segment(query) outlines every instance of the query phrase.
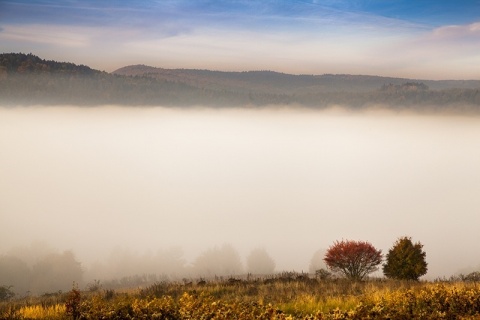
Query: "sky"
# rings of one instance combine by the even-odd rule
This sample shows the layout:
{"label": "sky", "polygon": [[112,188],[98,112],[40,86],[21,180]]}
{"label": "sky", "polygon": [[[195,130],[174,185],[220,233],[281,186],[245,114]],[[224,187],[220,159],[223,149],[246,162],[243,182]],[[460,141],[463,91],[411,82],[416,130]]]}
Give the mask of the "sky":
{"label": "sky", "polygon": [[124,1],[54,1],[42,0],[22,1],[0,0],[0,51],[32,53],[49,60],[67,61],[110,72],[127,65],[142,64],[166,68],[188,68],[232,71],[267,70],[299,74],[364,74],[423,79],[480,79],[480,0],[415,1],[380,0],[325,0],[266,1],[243,0],[213,1],[206,0]]}

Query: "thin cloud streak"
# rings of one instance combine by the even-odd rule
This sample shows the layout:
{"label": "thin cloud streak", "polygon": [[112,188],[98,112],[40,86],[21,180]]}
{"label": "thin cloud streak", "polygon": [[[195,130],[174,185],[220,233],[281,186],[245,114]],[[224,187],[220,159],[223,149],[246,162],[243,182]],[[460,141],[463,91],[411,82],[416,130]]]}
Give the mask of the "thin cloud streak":
{"label": "thin cloud streak", "polygon": [[[91,42],[87,28],[70,27],[67,31],[59,26],[37,25],[24,26],[4,25],[0,31],[0,39],[15,41],[46,44],[61,47],[86,47],[91,45]],[[90,31],[93,31],[90,27]]]}
{"label": "thin cloud streak", "polygon": [[433,39],[446,39],[444,40],[453,39],[462,39],[469,38],[467,39],[473,38],[480,41],[480,22],[476,22],[478,23],[474,23],[466,25],[454,25],[444,26],[433,30],[432,35]]}
{"label": "thin cloud streak", "polygon": [[415,37],[405,39],[384,50],[385,55],[393,58],[389,60],[383,60],[388,64],[384,65],[402,65],[408,75],[417,70],[429,70],[430,78],[437,79],[455,78],[460,79],[478,79],[479,75],[477,66],[480,64],[480,36],[479,23],[459,26],[446,26],[434,29],[428,32]]}

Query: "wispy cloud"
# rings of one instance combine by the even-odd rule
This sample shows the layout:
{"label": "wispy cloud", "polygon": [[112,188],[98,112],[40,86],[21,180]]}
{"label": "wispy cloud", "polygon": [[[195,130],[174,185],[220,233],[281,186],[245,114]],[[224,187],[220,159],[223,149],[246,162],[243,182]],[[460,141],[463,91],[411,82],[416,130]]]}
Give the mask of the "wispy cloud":
{"label": "wispy cloud", "polygon": [[470,24],[466,25],[450,25],[441,27],[433,30],[431,37],[434,39],[448,40],[452,39],[461,40],[474,38],[480,40],[480,22]]}
{"label": "wispy cloud", "polygon": [[453,25],[443,26],[432,30],[421,37],[414,39],[414,45],[417,47],[423,47],[430,53],[430,57],[434,59],[437,57],[444,57],[452,59],[470,58],[472,55],[476,57],[480,64],[480,55],[477,53],[480,52],[480,22],[477,23],[462,25]]}
{"label": "wispy cloud", "polygon": [[[34,44],[37,43],[53,45],[60,47],[86,47],[91,44],[91,40],[86,31],[85,28],[71,27],[67,29],[52,25],[39,25],[35,24],[33,25],[24,26],[12,25],[4,25],[1,30],[0,35],[0,39],[30,43]],[[89,30],[92,32],[95,30]]]}
{"label": "wispy cloud", "polygon": [[379,69],[389,70],[394,74],[405,77],[410,77],[438,79],[445,79],[449,78],[462,79],[478,79],[478,65],[480,65],[480,33],[477,29],[478,23],[459,26],[445,26],[419,33],[412,34],[388,43],[378,45],[375,49],[377,52],[371,54],[377,57],[377,64]]}

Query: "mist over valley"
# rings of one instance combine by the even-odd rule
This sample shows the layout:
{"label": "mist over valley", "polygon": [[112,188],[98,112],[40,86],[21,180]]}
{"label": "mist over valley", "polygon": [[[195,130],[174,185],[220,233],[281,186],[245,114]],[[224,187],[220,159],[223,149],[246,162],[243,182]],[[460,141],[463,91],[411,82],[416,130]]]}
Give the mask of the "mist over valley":
{"label": "mist over valley", "polygon": [[[366,240],[386,252],[397,238],[406,235],[424,244],[428,263],[428,279],[477,270],[480,264],[476,221],[479,207],[480,118],[476,116],[430,114],[373,109],[361,112],[340,108],[317,111],[306,108],[282,106],[258,109],[240,108],[221,109],[207,108],[122,107],[112,106],[85,108],[72,106],[0,108],[0,162],[1,226],[0,251],[3,258],[17,256],[31,268],[48,254],[57,253],[57,259],[73,260],[63,253],[71,250],[75,261],[81,262],[82,281],[103,280],[143,274],[154,274],[175,279],[247,273],[247,257],[254,249],[262,249],[274,263],[274,271],[308,271],[317,251],[326,250],[334,241],[343,239]],[[214,263],[201,267],[202,255]]]}

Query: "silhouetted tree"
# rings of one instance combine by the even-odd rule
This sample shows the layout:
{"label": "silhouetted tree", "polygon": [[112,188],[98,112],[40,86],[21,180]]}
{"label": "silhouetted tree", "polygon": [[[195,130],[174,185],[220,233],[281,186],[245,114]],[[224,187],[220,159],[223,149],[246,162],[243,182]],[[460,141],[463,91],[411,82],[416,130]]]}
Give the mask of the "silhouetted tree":
{"label": "silhouetted tree", "polygon": [[26,262],[17,257],[9,255],[5,255],[0,257],[0,285],[8,286],[10,290],[18,294],[25,294],[31,288],[29,287],[30,283],[31,271]]}
{"label": "silhouetted tree", "polygon": [[309,273],[314,274],[315,274],[317,270],[326,269],[326,265],[323,259],[324,259],[326,251],[327,250],[322,249],[318,249],[320,250],[315,251],[310,261],[309,268]]}
{"label": "silhouetted tree", "polygon": [[383,271],[386,277],[389,278],[407,280],[418,280],[419,277],[427,273],[426,253],[422,250],[423,246],[420,242],[413,244],[410,237],[402,237],[397,240],[386,256],[386,262],[383,266]]}
{"label": "silhouetted tree", "polygon": [[275,263],[266,250],[261,248],[256,249],[252,250],[246,259],[247,268],[247,272],[255,274],[263,274],[265,275],[273,273],[275,268]]}
{"label": "silhouetted tree", "polygon": [[82,281],[83,271],[79,262],[75,258],[71,251],[66,251],[61,254],[53,253],[46,256],[35,264],[32,269],[32,289],[37,293],[52,292],[60,290],[65,290],[71,287],[74,281],[78,283]]}
{"label": "silhouetted tree", "polygon": [[217,247],[207,250],[197,257],[193,263],[194,271],[200,276],[222,276],[239,274],[243,272],[242,262],[238,253],[231,245],[224,245],[219,248]]}
{"label": "silhouetted tree", "polygon": [[377,250],[372,244],[362,241],[342,240],[341,242],[337,241],[327,250],[324,260],[330,270],[341,273],[346,277],[353,280],[362,280],[370,273],[378,270],[378,266],[382,261],[382,255],[381,250]]}

